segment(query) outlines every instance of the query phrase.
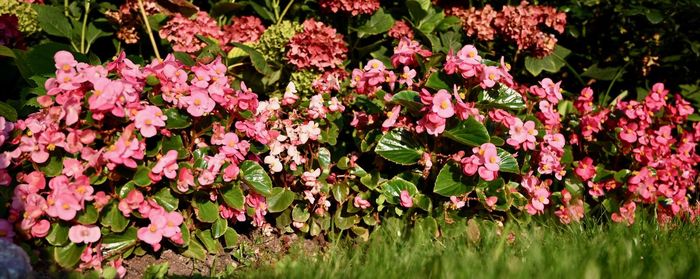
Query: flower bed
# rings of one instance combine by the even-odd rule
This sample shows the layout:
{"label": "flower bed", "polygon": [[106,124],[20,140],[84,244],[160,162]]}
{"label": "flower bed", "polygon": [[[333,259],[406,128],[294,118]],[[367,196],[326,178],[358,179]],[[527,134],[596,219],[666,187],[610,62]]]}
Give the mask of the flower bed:
{"label": "flower bed", "polygon": [[[695,147],[700,135],[700,123],[687,119],[696,112],[691,104],[659,83],[633,100],[622,94],[610,102],[595,102],[596,92],[588,87],[576,89],[576,94],[564,90],[561,83],[545,78],[528,86],[514,78],[507,57],[495,56],[462,40],[460,18],[445,15],[440,8],[410,0],[407,21],[398,21],[376,2],[320,1],[320,9],[330,13],[360,15],[364,23],[341,33],[332,23],[312,18],[286,22],[283,15],[265,29],[260,19],[252,16],[233,17],[227,26],[200,10],[191,17],[176,14],[163,22],[159,34],[175,51],[161,58],[134,60],[121,51],[106,63],[87,62],[80,50],[52,52],[51,73],[31,75],[30,111],[0,118],[0,143],[5,151],[0,162],[0,182],[10,209],[0,215],[0,236],[45,249],[62,268],[100,271],[104,277],[124,276],[123,260],[135,254],[156,253],[165,246],[196,260],[237,246],[238,232],[253,227],[264,231],[316,236],[346,230],[363,239],[387,216],[434,216],[464,214],[500,219],[556,218],[563,224],[577,223],[587,215],[610,217],[613,222],[632,225],[637,211],[652,211],[663,224],[674,218],[693,221],[698,213],[696,189],[700,159]],[[511,20],[561,27],[563,14],[533,22],[512,15],[526,7],[503,8],[503,16],[496,17],[495,27]],[[381,38],[380,45],[356,46],[362,39]],[[557,12],[548,8],[527,12],[528,17]],[[48,12],[39,8],[40,25]],[[155,39],[153,53],[161,57]],[[261,14],[269,24],[273,15]],[[270,10],[259,5],[255,12]],[[475,20],[473,10],[466,17]],[[511,29],[500,30],[507,37]]]}

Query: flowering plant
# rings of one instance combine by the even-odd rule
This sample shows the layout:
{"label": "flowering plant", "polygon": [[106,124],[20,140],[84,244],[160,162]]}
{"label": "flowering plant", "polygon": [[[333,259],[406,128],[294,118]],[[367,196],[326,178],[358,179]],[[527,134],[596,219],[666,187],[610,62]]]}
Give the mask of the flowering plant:
{"label": "flowering plant", "polygon": [[[496,56],[463,41],[461,22],[437,7],[409,0],[407,17],[399,21],[376,1],[319,1],[324,13],[360,20],[358,24],[344,31],[329,20],[284,15],[273,4],[254,8],[260,16],[236,16],[222,21],[203,10],[188,16],[177,13],[160,22],[158,34],[173,51],[161,58],[158,42],[152,39],[154,60],[128,56],[122,51],[105,63],[88,59],[77,49],[52,51],[50,70],[28,67],[32,84],[26,105],[18,112],[6,104],[0,105],[0,174],[1,196],[11,207],[0,215],[0,236],[44,247],[61,267],[100,270],[103,276],[124,276],[123,260],[135,254],[156,253],[166,248],[203,261],[208,253],[217,254],[237,246],[238,233],[252,227],[268,233],[297,233],[313,237],[346,230],[363,239],[386,215],[461,218],[464,214],[523,219],[555,217],[563,224],[578,223],[586,214],[609,216],[613,222],[633,224],[637,210],[653,211],[663,223],[674,217],[694,219],[698,212],[695,195],[700,159],[695,147],[700,135],[700,124],[689,119],[695,109],[679,95],[672,96],[660,82],[635,101],[619,96],[611,103],[594,104],[595,92],[584,87],[579,95],[564,91],[561,81],[545,78],[528,86],[513,76],[508,57]],[[136,3],[146,22],[162,8],[151,6],[148,13],[140,0]],[[11,50],[20,66],[24,57],[39,57],[39,53]],[[514,12],[506,8],[498,24],[506,24]],[[122,12],[135,10],[127,3]],[[134,38],[126,30],[122,37]]]}

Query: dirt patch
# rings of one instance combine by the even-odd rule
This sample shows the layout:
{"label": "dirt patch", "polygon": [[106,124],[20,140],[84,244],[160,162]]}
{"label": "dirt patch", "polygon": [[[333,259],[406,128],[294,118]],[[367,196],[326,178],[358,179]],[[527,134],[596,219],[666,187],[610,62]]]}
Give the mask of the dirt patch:
{"label": "dirt patch", "polygon": [[328,247],[328,243],[321,237],[308,239],[292,234],[277,235],[279,234],[264,235],[259,231],[253,231],[248,235],[240,235],[237,248],[227,250],[223,253],[218,255],[207,255],[206,261],[200,261],[183,256],[168,248],[157,254],[148,254],[141,256],[132,256],[124,261],[124,265],[127,270],[127,278],[142,278],[148,266],[155,264],[169,263],[168,276],[173,277],[194,277],[215,275],[227,270],[227,267],[237,269],[244,266],[253,267],[269,264],[273,264],[292,249],[300,249],[304,255],[314,255],[323,251]]}

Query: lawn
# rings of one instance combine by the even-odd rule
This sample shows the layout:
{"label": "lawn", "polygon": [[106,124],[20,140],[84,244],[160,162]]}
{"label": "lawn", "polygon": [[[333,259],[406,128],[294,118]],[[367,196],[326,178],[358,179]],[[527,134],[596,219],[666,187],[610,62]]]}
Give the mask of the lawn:
{"label": "lawn", "polygon": [[700,241],[697,237],[700,227],[693,223],[679,224],[671,228],[661,228],[652,222],[638,222],[630,227],[614,224],[596,224],[591,221],[564,227],[556,224],[518,225],[511,222],[500,228],[496,223],[483,221],[470,224],[463,220],[444,226],[439,237],[435,237],[430,227],[419,223],[414,230],[406,229],[398,219],[388,219],[381,228],[373,233],[367,242],[342,241],[332,244],[327,252],[310,257],[297,248],[274,264],[258,267],[247,267],[232,274],[237,278],[506,278],[562,278],[566,277],[583,278],[696,278],[700,276]]}

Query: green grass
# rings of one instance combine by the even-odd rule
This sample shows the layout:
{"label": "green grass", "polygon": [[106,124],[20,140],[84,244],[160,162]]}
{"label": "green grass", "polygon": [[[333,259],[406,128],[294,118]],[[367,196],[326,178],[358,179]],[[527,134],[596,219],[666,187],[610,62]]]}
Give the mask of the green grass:
{"label": "green grass", "polygon": [[[330,250],[315,256],[310,256],[298,250],[294,250],[273,265],[245,268],[234,273],[235,277],[248,278],[493,278],[700,278],[700,227],[696,224],[679,224],[674,229],[662,228],[651,222],[639,222],[631,227],[614,224],[589,224],[566,226],[547,224],[520,226],[511,224],[499,229],[494,222],[477,222],[479,237],[474,223],[470,232],[466,220],[442,226],[440,237],[433,237],[433,232],[425,226],[419,225],[409,230],[398,220],[384,220],[383,226],[372,234],[367,242],[343,241],[332,244]],[[508,235],[514,236],[514,241],[508,241]]]}

